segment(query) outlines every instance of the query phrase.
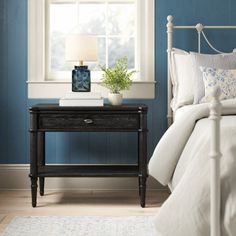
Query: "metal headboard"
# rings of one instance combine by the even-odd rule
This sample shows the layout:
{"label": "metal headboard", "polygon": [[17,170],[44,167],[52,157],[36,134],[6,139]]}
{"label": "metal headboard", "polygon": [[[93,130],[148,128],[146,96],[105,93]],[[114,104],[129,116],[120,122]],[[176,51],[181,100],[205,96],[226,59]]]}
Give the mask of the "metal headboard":
{"label": "metal headboard", "polygon": [[198,37],[198,51],[200,54],[201,50],[201,42],[202,36],[209,46],[211,48],[216,52],[219,53],[224,53],[219,50],[216,49],[210,42],[207,38],[206,35],[203,30],[206,29],[236,29],[236,26],[203,26],[205,25],[199,23],[195,26],[174,26],[173,21],[173,16],[169,15],[168,17],[167,15],[167,26],[166,24],[167,30],[167,71],[168,87],[167,91],[168,95],[168,100],[167,98],[168,104],[167,116],[168,128],[173,122],[173,112],[170,105],[173,96],[172,91],[172,86],[170,68],[171,58],[171,54],[173,46],[173,33],[174,29],[192,29],[196,30]]}

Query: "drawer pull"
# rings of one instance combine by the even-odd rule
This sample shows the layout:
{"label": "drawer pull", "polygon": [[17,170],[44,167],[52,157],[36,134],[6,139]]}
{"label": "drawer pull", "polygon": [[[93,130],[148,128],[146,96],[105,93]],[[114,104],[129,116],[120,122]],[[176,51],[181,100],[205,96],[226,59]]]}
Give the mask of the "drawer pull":
{"label": "drawer pull", "polygon": [[84,122],[87,124],[92,124],[93,122],[93,120],[91,119],[84,119]]}

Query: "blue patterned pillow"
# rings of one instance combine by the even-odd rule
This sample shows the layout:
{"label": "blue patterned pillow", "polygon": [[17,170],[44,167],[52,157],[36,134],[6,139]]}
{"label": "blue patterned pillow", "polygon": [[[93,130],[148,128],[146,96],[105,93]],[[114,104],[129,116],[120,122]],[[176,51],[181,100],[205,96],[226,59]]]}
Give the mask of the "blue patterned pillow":
{"label": "blue patterned pillow", "polygon": [[225,69],[236,69],[236,53],[216,54],[213,55],[209,54],[203,54],[190,52],[194,73],[193,77],[194,81],[194,104],[195,104],[199,103],[204,96],[204,83],[202,79],[202,74],[200,68],[201,66],[204,67],[218,68]]}
{"label": "blue patterned pillow", "polygon": [[201,71],[202,71],[204,84],[205,90],[205,96],[201,99],[201,103],[210,101],[212,90],[218,86],[221,90],[220,100],[230,99],[236,97],[236,69],[229,70],[212,68],[210,67],[200,67]]}

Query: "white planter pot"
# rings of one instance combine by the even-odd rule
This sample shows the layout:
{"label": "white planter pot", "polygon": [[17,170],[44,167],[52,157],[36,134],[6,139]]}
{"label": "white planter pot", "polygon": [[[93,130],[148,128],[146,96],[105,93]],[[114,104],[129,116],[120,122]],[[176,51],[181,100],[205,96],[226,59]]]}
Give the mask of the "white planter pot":
{"label": "white planter pot", "polygon": [[108,95],[108,99],[111,104],[112,105],[116,105],[114,106],[120,105],[122,104],[123,96],[122,94],[113,93],[109,93]]}

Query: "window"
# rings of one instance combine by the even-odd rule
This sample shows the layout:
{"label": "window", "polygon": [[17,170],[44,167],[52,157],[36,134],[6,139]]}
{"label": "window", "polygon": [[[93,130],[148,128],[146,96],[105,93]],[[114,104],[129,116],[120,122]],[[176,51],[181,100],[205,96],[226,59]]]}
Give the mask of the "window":
{"label": "window", "polygon": [[86,62],[91,70],[92,90],[101,91],[105,97],[107,92],[100,84],[101,72],[98,67],[99,63],[108,67],[113,66],[117,59],[126,55],[128,58],[128,65],[129,69],[135,69],[139,72],[132,78],[134,82],[131,90],[124,93],[125,97],[130,98],[153,98],[155,82],[154,79],[154,0],[142,1],[144,0],[28,0],[29,8],[29,61],[28,86],[29,98],[58,98],[63,96],[66,91],[70,90],[71,82],[71,73],[74,63],[65,61],[65,39],[67,35],[75,33],[90,35],[95,35],[98,39],[98,60],[96,63]]}
{"label": "window", "polygon": [[128,65],[130,69],[139,69],[137,63],[137,59],[135,58],[137,41],[136,22],[136,1],[132,0],[120,2],[118,1],[100,1],[94,2],[82,0],[78,1],[65,1],[63,2],[55,0],[48,3],[47,7],[48,9],[46,19],[46,24],[48,25],[48,29],[46,33],[46,42],[48,45],[46,50],[47,54],[47,62],[46,66],[47,72],[47,78],[52,79],[70,79],[71,68],[73,68],[73,63],[65,62],[65,39],[68,34],[76,33],[84,35],[95,35],[98,39],[98,62],[92,64],[87,62],[92,73],[92,79],[97,79],[101,78],[101,75],[93,72],[99,71],[98,64],[106,65],[108,67],[113,66],[117,59],[125,55],[129,58]]}

